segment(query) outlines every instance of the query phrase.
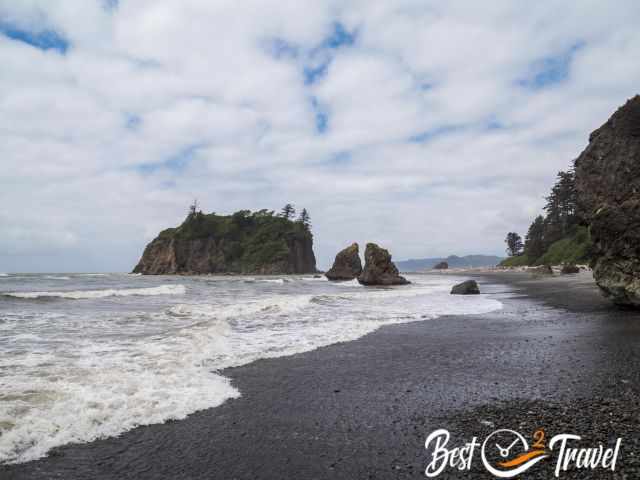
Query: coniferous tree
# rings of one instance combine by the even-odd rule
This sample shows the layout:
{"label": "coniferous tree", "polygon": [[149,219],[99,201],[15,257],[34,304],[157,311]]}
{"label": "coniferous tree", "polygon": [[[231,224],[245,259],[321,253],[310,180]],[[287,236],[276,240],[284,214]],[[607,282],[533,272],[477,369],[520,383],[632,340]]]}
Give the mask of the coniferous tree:
{"label": "coniferous tree", "polygon": [[295,209],[293,205],[289,203],[287,203],[283,208],[281,212],[281,216],[287,219],[292,219],[295,215]]}
{"label": "coniferous tree", "polygon": [[506,237],[505,242],[507,245],[507,252],[509,256],[517,256],[521,254],[524,246],[521,236],[515,232],[509,232]]}
{"label": "coniferous tree", "polygon": [[546,213],[545,222],[545,236],[546,248],[552,243],[566,236],[569,232],[578,222],[576,213],[577,207],[577,198],[575,186],[575,175],[572,169],[568,171],[560,171],[550,194],[546,199],[547,203],[544,208]]}
{"label": "coniferous tree", "polygon": [[306,208],[303,208],[300,214],[298,221],[303,224],[305,228],[309,229],[311,225],[310,221],[310,217]]}
{"label": "coniferous tree", "polygon": [[194,201],[189,207],[189,216],[193,216],[197,213],[198,203],[197,199],[194,199]]}
{"label": "coniferous tree", "polygon": [[544,254],[546,249],[544,231],[545,233],[545,221],[543,216],[539,214],[529,228],[525,240],[525,253],[529,258],[531,262],[533,262]]}

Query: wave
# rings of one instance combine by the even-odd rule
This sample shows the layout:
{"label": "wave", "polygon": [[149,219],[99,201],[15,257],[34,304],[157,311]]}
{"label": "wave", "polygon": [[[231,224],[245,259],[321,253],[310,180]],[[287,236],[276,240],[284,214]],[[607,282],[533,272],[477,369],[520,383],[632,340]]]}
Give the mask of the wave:
{"label": "wave", "polygon": [[78,299],[93,299],[109,297],[132,296],[174,295],[182,295],[186,293],[186,286],[180,285],[162,285],[157,287],[141,288],[119,289],[87,290],[72,291],[30,292],[5,292],[0,295],[7,297],[26,299],[53,298]]}
{"label": "wave", "polygon": [[310,295],[279,295],[264,299],[246,302],[241,304],[225,305],[201,304],[178,304],[171,307],[167,310],[168,314],[174,316],[215,318],[226,319],[253,315],[261,313],[278,313],[283,314],[292,313],[301,309],[311,304],[314,296]]}
{"label": "wave", "polygon": [[71,280],[71,277],[65,276],[57,276],[47,275],[43,278],[47,279],[60,280]]}
{"label": "wave", "polygon": [[[482,296],[449,296],[451,278],[434,286],[417,283],[408,288],[385,289],[367,288],[335,288],[323,286],[309,295],[310,285],[305,286],[304,294],[291,287],[291,293],[257,297],[253,288],[246,288],[246,296],[238,296],[237,285],[215,297],[215,290],[206,286],[198,298],[198,287],[190,286],[191,297],[204,303],[165,304],[161,311],[127,313],[115,319],[112,311],[91,315],[91,323],[83,327],[83,337],[65,336],[74,356],[59,356],[58,350],[44,351],[47,355],[26,355],[22,358],[0,356],[0,369],[12,364],[10,383],[13,395],[25,395],[24,401],[0,402],[0,425],[9,425],[0,435],[0,462],[17,463],[42,457],[53,447],[73,442],[84,442],[117,435],[134,427],[183,418],[195,411],[216,406],[241,394],[224,376],[224,368],[246,364],[255,360],[295,354],[339,342],[354,340],[384,325],[433,318],[445,314],[481,313],[501,308],[501,303]],[[44,292],[51,296],[55,293],[109,296],[104,292],[122,292],[126,295],[184,293],[186,287],[174,284],[156,287],[72,292]],[[88,328],[99,334],[118,332],[106,341],[99,335],[96,342]],[[29,410],[17,416],[12,409],[16,404],[29,406]],[[28,326],[27,335],[36,333],[32,321],[15,323]],[[64,328],[67,314],[57,313],[56,321]],[[215,304],[218,298],[241,302],[234,304]],[[26,346],[37,340],[17,335]],[[51,326],[41,322],[47,333]],[[179,297],[170,300],[181,302],[186,301]]]}
{"label": "wave", "polygon": [[0,273],[0,277],[8,277],[9,275],[10,274],[4,273]]}
{"label": "wave", "polygon": [[263,279],[249,278],[247,279],[243,279],[244,283],[268,283],[281,284],[290,283],[294,281],[294,279],[277,278],[273,279]]}

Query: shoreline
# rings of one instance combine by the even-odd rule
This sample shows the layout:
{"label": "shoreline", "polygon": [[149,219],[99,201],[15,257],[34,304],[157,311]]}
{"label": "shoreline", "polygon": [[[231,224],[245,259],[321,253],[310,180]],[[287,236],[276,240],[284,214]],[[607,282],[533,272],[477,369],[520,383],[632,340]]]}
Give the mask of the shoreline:
{"label": "shoreline", "polygon": [[[444,316],[431,320],[385,326],[352,342],[339,343],[292,356],[259,360],[243,366],[221,371],[243,395],[212,409],[199,411],[182,420],[140,427],[113,438],[55,448],[45,459],[0,467],[0,477],[9,479],[44,478],[140,478],[423,478],[428,457],[424,449],[424,438],[436,428],[449,428],[455,438],[479,436],[489,428],[481,420],[503,428],[536,427],[542,422],[549,431],[581,434],[593,444],[623,435],[622,451],[616,474],[637,474],[640,458],[631,455],[640,443],[635,429],[640,411],[640,313],[612,307],[585,275],[539,278],[516,272],[454,272],[480,281],[482,292],[503,302],[503,310],[478,315]],[[549,478],[551,464],[529,471],[525,478]],[[562,478],[584,478],[584,472],[565,472]],[[442,478],[472,478],[466,474]],[[473,478],[486,478],[479,469]]]}

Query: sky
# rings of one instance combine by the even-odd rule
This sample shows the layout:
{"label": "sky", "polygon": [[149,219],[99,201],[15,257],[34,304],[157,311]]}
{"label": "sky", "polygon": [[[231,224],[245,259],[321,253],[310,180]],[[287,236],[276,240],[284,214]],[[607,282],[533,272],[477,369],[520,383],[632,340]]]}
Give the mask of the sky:
{"label": "sky", "polygon": [[287,202],[311,214],[318,267],[329,267],[337,251],[354,241],[380,243],[399,259],[485,253],[503,255],[507,231],[524,232],[541,207],[558,171],[566,169],[587,145],[589,133],[602,124],[627,99],[640,92],[640,2],[633,0],[567,2],[377,0],[284,2],[267,0],[0,0],[0,272],[131,271],[146,244],[162,229],[180,224],[195,197],[204,211],[227,214],[242,209],[279,209]]}

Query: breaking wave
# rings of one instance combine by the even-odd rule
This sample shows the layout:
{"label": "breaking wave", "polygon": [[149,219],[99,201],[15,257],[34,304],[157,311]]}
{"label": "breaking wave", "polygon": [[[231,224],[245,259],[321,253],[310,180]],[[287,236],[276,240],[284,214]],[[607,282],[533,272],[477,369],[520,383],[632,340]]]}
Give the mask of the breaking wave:
{"label": "breaking wave", "polygon": [[27,299],[52,298],[79,299],[95,299],[109,297],[140,296],[171,295],[181,295],[186,293],[186,287],[183,285],[162,285],[157,287],[116,289],[88,290],[68,291],[53,291],[31,292],[5,292],[0,295],[8,297]]}

